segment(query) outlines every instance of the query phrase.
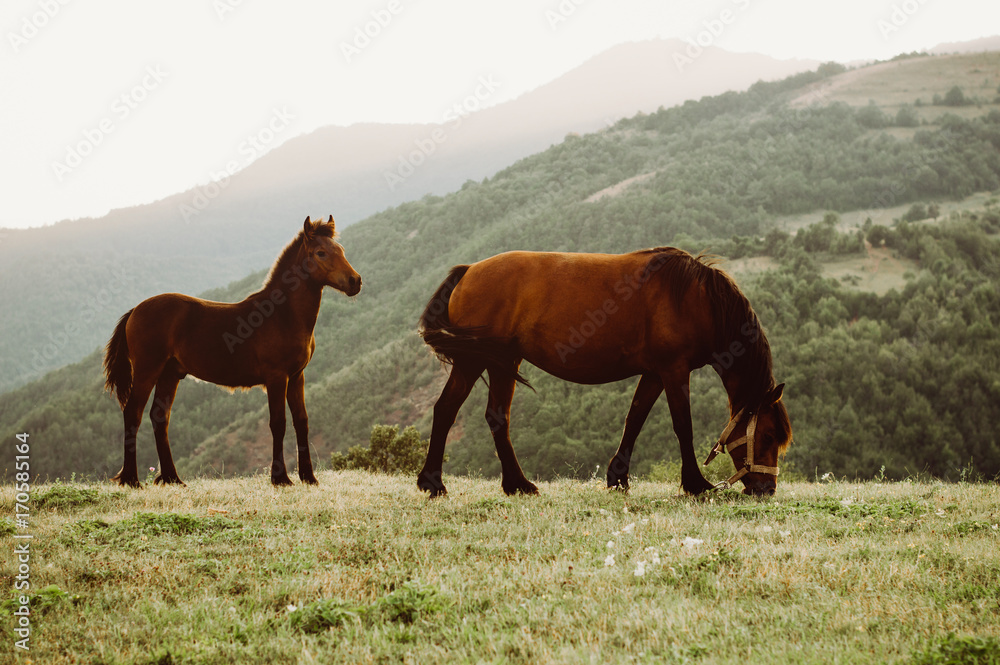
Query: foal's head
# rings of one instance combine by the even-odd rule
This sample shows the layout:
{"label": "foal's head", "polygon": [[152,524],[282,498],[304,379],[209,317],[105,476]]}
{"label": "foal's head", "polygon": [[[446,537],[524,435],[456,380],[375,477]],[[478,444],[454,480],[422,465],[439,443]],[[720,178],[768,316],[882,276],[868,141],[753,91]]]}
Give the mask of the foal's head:
{"label": "foal's head", "polygon": [[331,214],[327,222],[318,221],[314,222],[307,217],[304,223],[302,238],[302,265],[311,280],[319,284],[332,287],[350,296],[356,295],[361,289],[362,281],[360,276],[346,259],[344,249],[336,240],[335,222]]}

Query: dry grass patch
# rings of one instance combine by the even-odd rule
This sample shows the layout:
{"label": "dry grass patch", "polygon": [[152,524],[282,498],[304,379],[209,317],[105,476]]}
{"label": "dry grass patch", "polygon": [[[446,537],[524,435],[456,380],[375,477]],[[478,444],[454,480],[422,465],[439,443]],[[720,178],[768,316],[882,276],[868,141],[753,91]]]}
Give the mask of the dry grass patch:
{"label": "dry grass patch", "polygon": [[[31,526],[31,659],[48,663],[257,663],[422,661],[540,663],[569,661],[743,663],[748,657],[789,663],[936,662],[952,653],[1000,653],[994,637],[1000,616],[999,491],[996,485],[919,483],[782,483],[774,500],[758,501],[730,492],[700,499],[678,496],[674,485],[637,481],[629,495],[607,491],[595,482],[542,482],[539,497],[504,497],[495,481],[451,477],[449,498],[429,502],[411,479],[358,472],[326,472],[319,487],[272,488],[263,476],[230,480],[193,480],[187,488],[157,487],[125,491],[102,485],[34,486]],[[0,561],[0,574],[13,580],[17,563],[10,554]],[[14,492],[9,486],[0,491],[3,510],[13,511]],[[2,611],[9,615],[16,606],[10,591]]]}

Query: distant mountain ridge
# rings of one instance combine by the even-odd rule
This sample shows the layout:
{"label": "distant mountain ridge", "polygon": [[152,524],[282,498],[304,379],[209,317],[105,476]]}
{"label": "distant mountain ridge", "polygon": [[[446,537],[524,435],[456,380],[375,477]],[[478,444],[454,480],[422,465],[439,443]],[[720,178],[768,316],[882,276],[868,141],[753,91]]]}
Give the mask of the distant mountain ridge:
{"label": "distant mountain ridge", "polygon": [[568,133],[593,131],[621,118],[732,89],[744,89],[759,79],[776,79],[815,66],[811,61],[785,61],[706,48],[694,64],[680,73],[671,55],[686,46],[682,42],[660,40],[621,45],[593,58],[554,81],[516,99],[475,113],[448,116],[438,125],[359,125],[323,128],[289,140],[235,174],[149,204],[113,211],[101,218],[66,221],[36,229],[5,229],[0,248],[0,313],[0,392],[12,389],[52,369],[77,360],[105,342],[117,317],[144,298],[167,290],[195,294],[225,284],[268,266],[306,215],[334,215],[341,228],[403,202],[455,190],[468,180],[481,180],[516,161],[561,141]]}

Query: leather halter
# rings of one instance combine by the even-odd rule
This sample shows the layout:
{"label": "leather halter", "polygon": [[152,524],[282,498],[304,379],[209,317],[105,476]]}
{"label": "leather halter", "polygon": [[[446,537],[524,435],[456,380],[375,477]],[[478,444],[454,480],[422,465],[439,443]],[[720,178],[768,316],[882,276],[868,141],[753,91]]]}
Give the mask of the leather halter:
{"label": "leather halter", "polygon": [[746,453],[744,465],[730,478],[717,484],[713,489],[727,489],[749,472],[764,473],[776,476],[780,473],[778,466],[765,466],[754,463],[754,450],[757,416],[756,411],[748,411],[750,416],[745,435],[726,445],[725,441],[742,419],[748,407],[743,407],[730,421],[717,442],[713,447],[704,463],[706,466],[724,449],[731,454],[733,450],[746,443]]}

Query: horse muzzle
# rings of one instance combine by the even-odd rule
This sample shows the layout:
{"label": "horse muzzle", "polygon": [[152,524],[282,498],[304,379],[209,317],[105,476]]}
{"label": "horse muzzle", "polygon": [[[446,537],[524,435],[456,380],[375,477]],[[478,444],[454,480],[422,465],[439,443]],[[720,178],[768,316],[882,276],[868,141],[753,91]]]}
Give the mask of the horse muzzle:
{"label": "horse muzzle", "polygon": [[347,278],[344,283],[335,285],[334,288],[338,289],[350,297],[357,295],[361,291],[362,281],[360,275],[355,275]]}

